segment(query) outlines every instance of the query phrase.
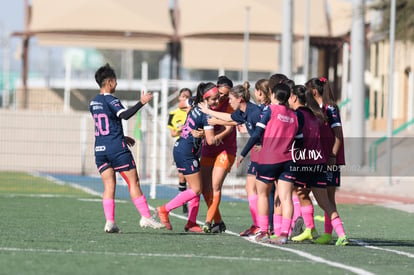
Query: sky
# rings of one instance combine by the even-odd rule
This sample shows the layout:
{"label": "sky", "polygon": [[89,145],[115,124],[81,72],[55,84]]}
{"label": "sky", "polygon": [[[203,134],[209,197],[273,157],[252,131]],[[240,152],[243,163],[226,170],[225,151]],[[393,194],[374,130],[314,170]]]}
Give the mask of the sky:
{"label": "sky", "polygon": [[[20,37],[14,37],[9,34],[18,31],[22,31],[24,28],[24,0],[0,0],[0,28],[0,37],[1,41],[0,46],[0,72],[4,72],[6,67],[5,62],[5,55],[7,55],[10,66],[9,67],[9,72],[21,74],[21,45],[22,41]],[[36,39],[32,37],[29,44],[29,74],[42,74],[53,77],[54,75],[63,75],[64,71],[64,67],[62,63],[63,55],[63,49],[56,47],[43,47],[38,45]],[[9,47],[8,51],[5,45],[6,40],[8,43]]]}

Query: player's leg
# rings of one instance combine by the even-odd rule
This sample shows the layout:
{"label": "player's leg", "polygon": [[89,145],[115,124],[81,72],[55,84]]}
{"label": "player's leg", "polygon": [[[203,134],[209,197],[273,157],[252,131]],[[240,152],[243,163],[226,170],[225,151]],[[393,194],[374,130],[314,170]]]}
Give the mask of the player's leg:
{"label": "player's leg", "polygon": [[129,190],[131,199],[141,216],[140,223],[140,227],[149,227],[155,229],[159,229],[164,227],[164,225],[155,220],[151,215],[149,207],[145,196],[141,190],[137,173],[136,168],[125,171],[120,171],[120,173],[123,178],[127,183],[129,187]]}
{"label": "player's leg", "polygon": [[250,212],[252,219],[252,223],[251,227],[240,233],[240,236],[247,236],[256,234],[259,231],[257,221],[257,201],[258,195],[257,197],[256,182],[256,176],[252,174],[249,173],[246,178],[246,190],[249,206]]}
{"label": "player's leg", "polygon": [[[179,182],[178,188],[179,192],[182,192],[186,190],[187,188],[187,184],[185,178],[183,174],[179,172],[178,174]],[[189,205],[185,204],[183,206],[183,214],[188,214],[188,206]]]}
{"label": "player's leg", "polygon": [[181,192],[175,197],[166,204],[157,208],[157,211],[161,221],[166,227],[167,229],[172,230],[172,227],[169,221],[169,212],[172,210],[177,208],[181,206],[185,203],[193,199],[201,194],[201,174],[199,170],[195,173],[189,174],[184,174],[187,182],[190,188],[185,191]]}
{"label": "player's leg", "polygon": [[115,223],[115,193],[116,185],[115,172],[112,167],[108,167],[101,172],[101,177],[104,185],[103,200],[103,205],[104,213],[106,221],[104,231],[108,233],[119,233],[120,230]]}

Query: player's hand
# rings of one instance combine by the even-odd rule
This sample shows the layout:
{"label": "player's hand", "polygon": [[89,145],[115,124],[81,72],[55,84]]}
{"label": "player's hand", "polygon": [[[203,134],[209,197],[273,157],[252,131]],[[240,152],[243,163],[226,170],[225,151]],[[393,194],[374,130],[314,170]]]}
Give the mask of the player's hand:
{"label": "player's hand", "polygon": [[203,138],[204,136],[204,130],[200,128],[199,129],[195,129],[191,130],[192,135],[196,138]]}
{"label": "player's hand", "polygon": [[135,144],[135,140],[132,138],[128,136],[125,136],[125,140],[128,146],[133,147]]}
{"label": "player's hand", "polygon": [[144,105],[150,101],[152,100],[153,96],[151,92],[149,92],[145,93],[143,89],[141,92],[141,98],[140,100],[143,105]]}
{"label": "player's hand", "polygon": [[210,117],[212,118],[208,118],[208,120],[207,120],[209,125],[214,126],[214,125],[218,125],[218,121],[220,120],[214,117]]}
{"label": "player's hand", "polygon": [[236,127],[240,133],[248,133],[247,129],[245,125],[246,124],[240,124],[236,126]]}
{"label": "player's hand", "polygon": [[201,110],[203,113],[208,114],[209,110],[208,106],[206,102],[200,102],[198,105],[198,106]]}
{"label": "player's hand", "polygon": [[262,148],[262,146],[260,145],[254,145],[253,149],[257,152],[260,152]]}
{"label": "player's hand", "polygon": [[238,168],[239,168],[244,158],[244,157],[240,155],[237,157],[236,166]]}

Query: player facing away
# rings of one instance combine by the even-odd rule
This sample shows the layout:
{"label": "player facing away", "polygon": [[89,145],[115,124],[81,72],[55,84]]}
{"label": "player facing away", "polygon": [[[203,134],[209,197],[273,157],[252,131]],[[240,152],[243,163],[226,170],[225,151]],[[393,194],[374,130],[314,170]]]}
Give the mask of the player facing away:
{"label": "player facing away", "polygon": [[340,186],[340,166],[345,164],[345,158],[342,125],[340,117],[339,109],[336,105],[332,91],[326,78],[321,77],[319,78],[313,78],[307,81],[305,85],[307,89],[307,104],[312,110],[321,109],[325,116],[325,122],[321,129],[321,139],[323,146],[324,153],[327,159],[327,171],[326,175],[328,196],[330,203],[334,207],[332,214],[325,211],[325,233],[314,241],[319,244],[327,244],[331,242],[334,228],[338,236],[336,243],[339,246],[348,244],[349,240],[346,235],[343,226],[342,221],[337,211],[335,198],[336,188]]}
{"label": "player facing away", "polygon": [[[272,90],[272,104],[264,108],[261,121],[256,126],[255,130],[238,158],[238,162],[242,161],[254,144],[263,136],[262,148],[259,153],[256,181],[256,186],[258,194],[258,214],[257,218],[260,229],[260,233],[255,238],[256,241],[283,244],[287,243],[293,211],[292,195],[292,191],[295,178],[295,174],[290,169],[292,165],[291,151],[295,144],[295,137],[299,141],[302,135],[296,114],[286,106],[290,95],[290,88],[285,84],[279,82]],[[278,194],[282,207],[282,219],[281,234],[276,238],[271,240],[268,232],[269,220],[269,206],[268,199],[271,188],[276,179],[278,182]]]}
{"label": "player facing away", "polygon": [[[298,168],[307,168],[298,170],[300,171],[297,175],[297,186],[308,187],[306,188],[299,188],[300,192],[301,203],[303,210],[303,216],[306,226],[305,232],[291,239],[298,242],[308,240],[313,240],[317,234],[315,229],[313,217],[313,208],[311,200],[309,197],[309,192],[311,190],[318,204],[332,220],[340,219],[338,213],[334,204],[329,200],[327,188],[326,189],[327,181],[325,166],[326,161],[321,138],[321,130],[327,120],[321,108],[313,108],[319,113],[313,113],[310,108],[304,107],[306,101],[306,97],[310,97],[310,105],[315,105],[315,101],[311,102],[313,95],[306,92],[306,87],[302,85],[295,86],[289,101],[290,106],[298,112],[302,112],[304,119],[304,124],[302,129],[303,135],[303,146],[300,150],[303,152],[307,151],[309,154],[301,154],[296,152],[295,156],[299,156],[296,163],[299,164]],[[336,245],[347,245],[348,241],[344,233],[342,223],[334,224],[338,235],[343,239]]]}
{"label": "player facing away", "polygon": [[119,99],[114,96],[115,91],[117,84],[116,74],[108,63],[98,69],[95,74],[95,79],[101,90],[90,103],[89,108],[95,123],[95,158],[96,164],[104,185],[103,200],[103,206],[106,222],[104,231],[108,233],[119,233],[121,232],[115,222],[115,206],[116,172],[119,172],[128,185],[131,198],[141,216],[140,223],[140,227],[148,227],[156,229],[162,228],[165,226],[158,222],[151,217],[150,211],[145,196],[141,190],[135,163],[131,152],[128,147],[134,145],[135,141],[123,134],[122,119],[126,120],[132,117],[141,108],[152,99],[152,94],[142,92],[140,101],[135,105],[128,109],[124,108]]}
{"label": "player facing away", "polygon": [[213,127],[208,124],[207,117],[199,108],[197,104],[203,101],[209,106],[217,106],[219,95],[217,87],[214,83],[209,82],[207,83],[200,83],[197,88],[197,93],[194,101],[194,105],[188,113],[187,118],[181,133],[180,137],[175,143],[173,151],[174,160],[178,169],[184,176],[190,188],[180,193],[166,204],[156,208],[161,221],[167,229],[172,230],[172,226],[169,220],[169,212],[172,210],[181,206],[188,201],[190,205],[188,216],[188,221],[185,227],[185,231],[200,233],[204,231],[196,224],[196,219],[198,212],[198,208],[202,186],[199,157],[202,144],[203,136],[197,134],[201,132],[205,135],[205,142],[208,144],[215,144],[217,141]]}
{"label": "player facing away", "polygon": [[[180,136],[183,126],[187,117],[187,112],[189,108],[186,106],[182,107],[178,107],[174,110],[169,113],[168,123],[167,127],[171,130],[170,131],[171,136],[177,140]],[[192,94],[191,90],[187,88],[183,88],[179,91],[178,102],[178,106],[182,106],[181,102],[184,102],[190,98],[191,98]],[[183,174],[180,172],[178,172],[178,176],[179,182],[178,189],[181,193],[187,189],[187,184]],[[188,214],[188,208],[187,204],[183,204],[183,214]]]}

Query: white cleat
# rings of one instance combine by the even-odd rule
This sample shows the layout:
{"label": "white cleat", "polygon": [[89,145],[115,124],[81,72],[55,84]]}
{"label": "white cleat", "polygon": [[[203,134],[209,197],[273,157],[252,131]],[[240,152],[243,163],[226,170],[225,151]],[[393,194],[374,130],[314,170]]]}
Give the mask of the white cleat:
{"label": "white cleat", "polygon": [[116,224],[110,221],[106,221],[105,228],[104,226],[104,231],[107,233],[122,233],[120,229],[118,228]]}
{"label": "white cleat", "polygon": [[140,220],[140,226],[143,228],[149,227],[153,229],[158,229],[165,228],[165,225],[157,221],[152,217],[147,218],[147,217],[142,216]]}

